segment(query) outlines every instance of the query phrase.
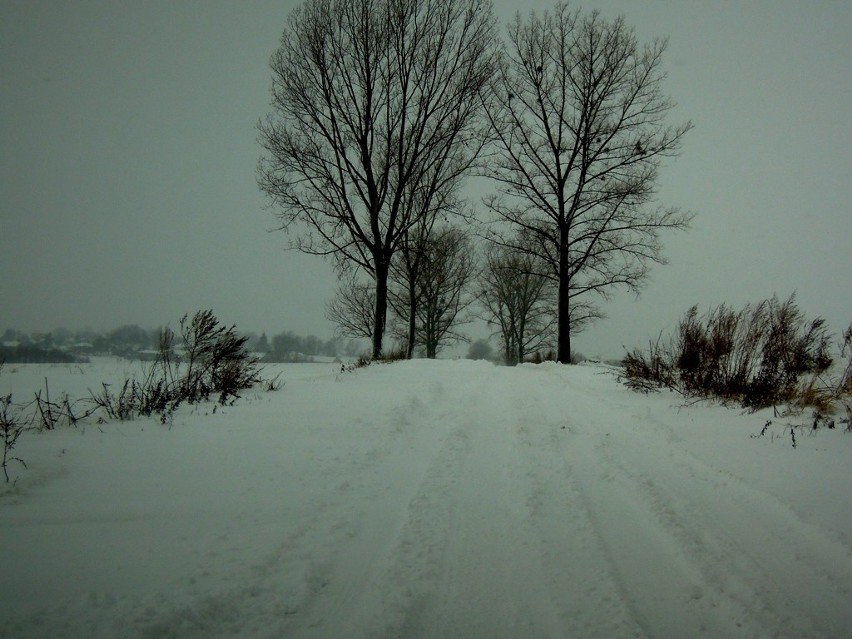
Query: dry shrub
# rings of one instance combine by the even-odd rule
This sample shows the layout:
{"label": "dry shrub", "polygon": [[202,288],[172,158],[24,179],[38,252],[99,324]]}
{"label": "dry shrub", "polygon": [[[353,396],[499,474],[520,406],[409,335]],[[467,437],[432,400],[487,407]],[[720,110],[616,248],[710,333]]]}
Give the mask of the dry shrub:
{"label": "dry shrub", "polygon": [[178,387],[183,400],[192,403],[209,399],[211,393],[219,395],[218,400],[222,405],[238,397],[239,391],[249,388],[259,380],[257,369],[259,360],[248,352],[245,347],[248,338],[237,336],[234,326],[228,327],[222,326],[210,310],[198,311],[190,321],[186,315],[179,321],[185,350],[183,369]]}
{"label": "dry shrub", "polygon": [[634,390],[646,392],[663,387],[678,390],[673,374],[673,367],[669,364],[670,357],[668,351],[664,349],[661,343],[662,334],[655,341],[649,342],[647,354],[638,348],[627,353],[622,362],[625,373],[624,379],[627,386]]}
{"label": "dry shrub", "polygon": [[181,403],[195,403],[208,400],[214,394],[220,404],[233,403],[240,391],[250,388],[260,380],[258,367],[259,361],[246,350],[247,337],[237,336],[234,326],[223,327],[210,309],[196,312],[191,320],[186,314],[179,322],[184,353],[179,358],[176,354],[174,332],[168,327],[161,332],[157,357],[147,370],[141,381],[126,379],[117,395],[105,383],[100,393],[90,392],[92,401],[106,412],[109,417],[123,420],[132,418],[137,415],[146,416],[157,413],[165,423]]}
{"label": "dry shrub", "polygon": [[25,424],[21,416],[18,408],[12,403],[12,394],[0,398],[0,435],[3,441],[3,454],[1,466],[7,483],[11,480],[8,473],[8,464],[12,461],[17,461],[26,468],[26,463],[19,457],[13,455],[12,452],[16,444],[18,439],[25,429]]}
{"label": "dry shrub", "polygon": [[843,370],[837,381],[836,386],[838,396],[852,396],[852,323],[850,323],[843,336],[843,341],[841,344],[841,360],[846,360],[843,366]]}
{"label": "dry shrub", "polygon": [[383,351],[380,357],[377,361],[381,363],[391,363],[406,360],[408,359],[408,355],[404,346],[402,345],[396,345],[387,351]]}
{"label": "dry shrub", "polygon": [[829,340],[823,318],[808,320],[798,307],[794,295],[781,302],[775,297],[736,311],[722,304],[701,317],[693,306],[679,322],[674,337],[664,343],[661,337],[644,352],[637,349],[628,353],[623,361],[626,383],[631,387],[643,390],[662,387],[672,388],[687,396],[717,397],[755,409],[786,402],[805,401],[824,405],[821,388],[817,382],[802,386],[799,380],[806,375],[817,381],[832,363],[828,348]]}

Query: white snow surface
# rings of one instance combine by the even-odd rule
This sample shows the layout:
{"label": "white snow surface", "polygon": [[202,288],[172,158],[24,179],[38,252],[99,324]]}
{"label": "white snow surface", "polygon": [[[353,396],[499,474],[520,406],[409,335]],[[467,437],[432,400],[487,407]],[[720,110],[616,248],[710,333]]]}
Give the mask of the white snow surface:
{"label": "white snow surface", "polygon": [[[687,406],[674,394],[637,395],[619,384],[612,369],[601,366],[524,365],[512,369],[472,361],[411,361],[341,373],[339,364],[269,366],[266,376],[282,370],[285,387],[274,393],[251,392],[232,407],[182,407],[169,426],[152,419],[84,425],[22,436],[15,451],[29,465],[9,464],[15,481],[0,488],[0,637],[183,638],[304,638],[852,637],[852,436],[838,430],[800,431],[795,450],[785,426],[808,418],[776,419],[763,438],[754,438],[771,414],[749,414],[704,402]],[[98,363],[79,366],[10,366],[0,374],[0,391],[21,400],[49,380],[51,395],[66,389],[73,397],[127,373],[128,364]]]}

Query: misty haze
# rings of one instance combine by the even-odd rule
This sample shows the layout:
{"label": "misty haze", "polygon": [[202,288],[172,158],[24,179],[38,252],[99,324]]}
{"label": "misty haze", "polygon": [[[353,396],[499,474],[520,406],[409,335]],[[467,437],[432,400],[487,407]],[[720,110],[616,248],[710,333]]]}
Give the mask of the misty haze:
{"label": "misty haze", "polygon": [[193,0],[122,5],[83,0],[65,5],[40,1],[0,5],[0,210],[0,469],[0,637],[840,637],[852,626],[852,498],[846,489],[852,440],[851,129],[851,7],[842,3],[754,2],[744,5],[600,2],[588,5],[536,1],[522,9],[504,0],[263,0],[217,5]]}

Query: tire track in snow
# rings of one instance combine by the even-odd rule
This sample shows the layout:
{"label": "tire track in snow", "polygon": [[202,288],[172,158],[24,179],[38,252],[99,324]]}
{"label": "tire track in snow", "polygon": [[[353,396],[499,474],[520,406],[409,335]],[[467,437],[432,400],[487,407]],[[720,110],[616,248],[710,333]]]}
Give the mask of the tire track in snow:
{"label": "tire track in snow", "polygon": [[[374,393],[383,379],[394,379],[394,393],[376,407],[359,404],[340,446],[333,445],[316,469],[315,502],[294,501],[298,524],[280,527],[278,547],[233,580],[240,586],[213,591],[206,585],[186,607],[162,602],[146,636],[163,636],[177,628],[183,637],[247,636],[256,637],[500,637],[842,636],[849,625],[849,549],[801,522],[784,504],[731,477],[720,487],[718,470],[689,455],[653,418],[637,417],[632,397],[612,406],[613,387],[589,382],[576,370],[569,376],[554,368],[449,368],[443,381],[416,385],[423,362],[399,375],[392,366],[353,377],[351,393]],[[834,566],[808,547],[830,543]],[[751,539],[750,515],[768,532],[759,539]],[[698,503],[716,505],[703,512],[690,499],[693,491],[701,495]],[[706,496],[718,489],[716,503]]]}
{"label": "tire track in snow", "polygon": [[399,583],[399,590],[390,596],[382,616],[393,620],[378,637],[543,637],[590,636],[639,637],[642,633],[622,601],[603,557],[586,512],[578,506],[566,482],[554,481],[553,475],[565,474],[563,451],[541,435],[559,430],[555,423],[541,423],[540,396],[531,397],[520,392],[515,382],[522,369],[498,369],[488,372],[489,387],[466,388],[453,410],[455,425],[409,507],[409,516],[390,570]]}
{"label": "tire track in snow", "polygon": [[607,460],[579,442],[579,437],[576,443],[573,479],[580,498],[589,512],[597,537],[601,540],[610,570],[616,577],[621,595],[647,637],[703,636],[710,637],[751,636],[750,632],[743,629],[743,618],[749,618],[744,606],[731,605],[716,613],[717,603],[706,606],[702,600],[704,593],[711,590],[701,572],[678,546],[676,539],[637,492],[630,481],[617,474]]}
{"label": "tire track in snow", "polygon": [[[593,523],[589,509],[578,486],[570,460],[575,453],[570,444],[570,433],[560,410],[549,420],[538,419],[518,429],[518,452],[524,457],[530,483],[530,517],[544,550],[542,561],[551,583],[553,592],[563,606],[564,637],[644,637],[643,631],[626,603]],[[545,393],[539,390],[529,409],[529,414],[540,414],[547,401],[565,391],[558,386]]]}
{"label": "tire track in snow", "polygon": [[[482,616],[477,608],[483,604],[483,587],[470,587],[473,578],[468,571],[472,559],[464,553],[480,553],[475,563],[491,573],[492,580],[503,581],[501,558],[494,553],[494,545],[503,542],[502,524],[476,528],[486,532],[480,539],[471,540],[468,535],[470,522],[476,510],[479,518],[484,516],[477,494],[486,476],[471,477],[471,456],[483,440],[482,429],[495,426],[478,408],[486,386],[478,380],[470,380],[448,398],[443,398],[452,407],[447,416],[448,429],[441,448],[430,459],[429,468],[409,503],[405,506],[406,520],[394,549],[388,558],[386,598],[374,622],[376,628],[385,628],[375,636],[411,637],[470,636],[458,625],[462,623],[478,624]],[[474,422],[464,416],[479,414]]]}
{"label": "tire track in snow", "polygon": [[[326,514],[311,527],[313,536],[310,562],[300,579],[302,589],[293,602],[293,612],[284,628],[285,636],[314,637],[349,636],[372,636],[369,630],[361,632],[370,617],[381,605],[381,594],[387,586],[383,568],[386,556],[395,543],[404,518],[404,510],[399,507],[398,500],[412,495],[446,435],[440,410],[444,386],[433,382],[426,387],[414,386],[399,394],[377,416],[365,418],[372,430],[382,432],[381,437],[370,436],[370,441],[380,440],[381,444],[356,457],[347,459],[341,472],[342,481],[324,510]],[[292,566],[291,558],[272,559],[272,566]],[[417,451],[421,457],[413,460],[410,451]],[[294,547],[304,548],[305,542],[299,542]],[[431,428],[425,428],[423,422],[430,424]],[[325,542],[318,549],[318,541]]]}
{"label": "tire track in snow", "polygon": [[[411,459],[411,449],[424,453],[427,460],[442,440],[442,429],[420,429],[419,419],[440,424],[440,414],[432,410],[431,403],[443,393],[442,383],[431,383],[426,387],[397,385],[395,395],[379,410],[367,410],[353,401],[357,409],[346,424],[327,424],[332,428],[345,428],[364,437],[342,437],[340,444],[330,440],[327,447],[310,453],[316,464],[307,477],[292,477],[312,499],[290,499],[286,524],[280,527],[280,540],[267,555],[251,565],[240,567],[230,580],[241,586],[210,589],[208,575],[192,576],[188,591],[194,593],[186,603],[161,602],[152,620],[151,607],[137,621],[141,637],[179,636],[183,637],[308,637],[357,636],[350,632],[364,611],[376,609],[375,594],[380,588],[382,553],[392,546],[402,516],[393,504],[398,495],[412,494],[427,463]],[[361,378],[345,379],[353,388],[330,387],[338,401],[347,401],[348,392],[356,398],[362,384],[375,384],[371,377],[387,373],[379,369]],[[327,423],[322,407],[316,407],[315,424]],[[268,528],[274,535],[275,525]]]}
{"label": "tire track in snow", "polygon": [[[630,422],[600,426],[593,406],[583,406],[577,420],[584,422],[576,439],[578,478],[615,571],[620,575],[626,598],[631,601],[647,632],[653,636],[674,636],[679,632],[699,636],[841,637],[852,625],[848,577],[852,568],[848,549],[804,523],[774,498],[728,476],[721,487],[719,473],[676,445],[656,420],[626,415]],[[624,550],[639,546],[645,551],[642,557]],[[705,512],[694,506],[695,501],[712,507]],[[835,561],[825,564],[826,547]],[[666,456],[671,463],[659,463]],[[819,553],[808,550],[819,546]]]}

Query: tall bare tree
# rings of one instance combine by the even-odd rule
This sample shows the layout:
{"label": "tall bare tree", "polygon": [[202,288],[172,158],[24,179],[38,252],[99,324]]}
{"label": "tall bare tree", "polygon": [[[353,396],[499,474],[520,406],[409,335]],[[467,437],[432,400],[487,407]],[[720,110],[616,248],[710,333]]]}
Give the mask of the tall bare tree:
{"label": "tall bare tree", "polygon": [[533,250],[547,268],[543,273],[557,283],[558,362],[570,362],[572,322],[585,313],[571,313],[578,303],[594,311],[594,294],[605,297],[618,285],[637,291],[645,279],[650,263],[662,263],[660,232],[666,228],[685,228],[692,216],[675,209],[654,206],[656,182],[662,158],[676,154],[691,123],[669,126],[665,120],[674,103],[661,91],[665,75],[660,66],[667,41],[659,39],[640,47],[633,30],[620,17],[608,22],[595,11],[585,15],[559,2],[553,11],[516,17],[510,25],[507,51],[494,85],[493,99],[487,111],[498,140],[489,175],[498,182],[498,194],[485,199],[487,207],[516,230],[509,237],[524,237],[524,246],[516,246],[513,239],[501,240],[507,246]]}
{"label": "tall bare tree", "polygon": [[463,204],[456,195],[457,184],[447,184],[444,190],[431,194],[428,203],[420,200],[415,196],[410,201],[420,212],[415,223],[403,236],[391,267],[390,279],[393,283],[389,291],[389,302],[396,316],[405,324],[404,331],[398,331],[398,336],[406,346],[406,358],[412,358],[417,339],[417,320],[418,308],[421,300],[422,286],[418,286],[422,270],[431,250],[430,244],[436,224],[441,222],[448,224],[450,216],[467,218],[462,209]]}
{"label": "tall bare tree", "polygon": [[480,302],[484,311],[483,318],[491,325],[496,324],[503,348],[504,360],[507,365],[514,365],[524,361],[526,355],[552,344],[554,319],[553,306],[553,284],[535,266],[535,257],[532,253],[493,244],[488,249],[480,278]]}
{"label": "tall bare tree", "polygon": [[407,359],[412,359],[417,341],[417,311],[420,301],[420,292],[417,283],[426,252],[425,245],[431,235],[434,220],[434,216],[424,216],[417,225],[408,232],[403,239],[391,268],[390,278],[393,282],[389,287],[389,303],[397,320],[395,333],[405,346],[405,355]]}
{"label": "tall bare tree", "polygon": [[387,313],[387,282],[391,261],[401,242],[423,212],[432,209],[431,198],[459,181],[476,159],[484,138],[481,91],[495,71],[496,52],[494,20],[490,0],[307,0],[290,14],[279,48],[272,58],[274,112],[258,125],[265,154],[259,163],[258,182],[277,208],[282,229],[293,232],[292,246],[310,254],[327,255],[357,265],[373,276],[375,291],[372,357],[380,357]]}
{"label": "tall bare tree", "polygon": [[[475,299],[471,289],[477,269],[474,247],[469,235],[459,228],[442,226],[433,229],[425,240],[421,240],[417,249],[418,268],[411,287],[407,278],[411,273],[402,272],[403,280],[394,297],[393,306],[401,319],[408,320],[408,310],[414,308],[414,337],[427,357],[434,358],[443,346],[449,343],[466,339],[456,328],[470,320],[465,313]],[[415,306],[410,304],[408,296],[413,293],[417,299]]]}
{"label": "tall bare tree", "polygon": [[440,349],[448,343],[468,340],[457,328],[471,319],[464,314],[475,299],[470,289],[476,273],[476,260],[474,247],[468,234],[457,228],[444,228],[433,233],[426,245],[425,258],[418,274],[418,284],[420,303],[417,308],[418,336],[423,345],[427,357],[435,358]]}

